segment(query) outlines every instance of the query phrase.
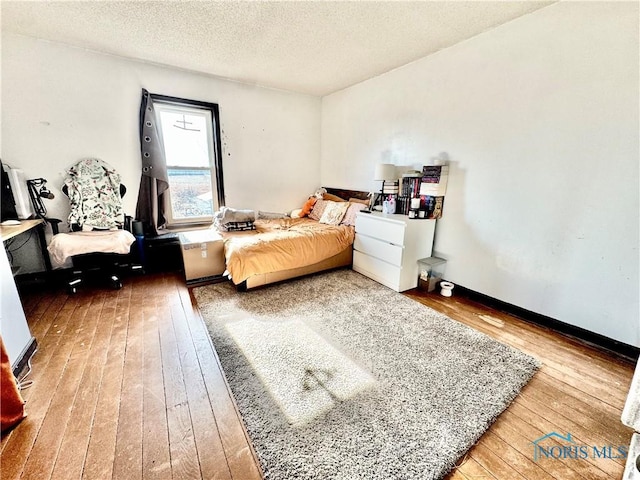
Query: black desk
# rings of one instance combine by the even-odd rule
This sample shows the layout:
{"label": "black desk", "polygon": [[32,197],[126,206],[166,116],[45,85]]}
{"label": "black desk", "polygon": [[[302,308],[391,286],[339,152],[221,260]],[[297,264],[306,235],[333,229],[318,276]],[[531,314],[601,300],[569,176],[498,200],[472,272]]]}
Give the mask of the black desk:
{"label": "black desk", "polygon": [[0,237],[3,243],[8,240],[16,236],[34,229],[37,234],[45,266],[47,273],[51,272],[52,268],[47,249],[45,234],[45,220],[37,219],[32,220],[21,220],[19,225],[12,226],[4,225],[0,225]]}

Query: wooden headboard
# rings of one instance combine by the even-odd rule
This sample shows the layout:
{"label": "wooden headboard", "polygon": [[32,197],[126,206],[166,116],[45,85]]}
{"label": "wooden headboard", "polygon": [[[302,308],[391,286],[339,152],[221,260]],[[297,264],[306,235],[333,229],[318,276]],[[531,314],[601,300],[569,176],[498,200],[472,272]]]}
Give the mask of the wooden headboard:
{"label": "wooden headboard", "polygon": [[351,198],[355,198],[365,200],[367,200],[369,196],[369,192],[352,190],[340,189],[332,188],[328,187],[324,187],[328,193],[335,195],[347,201]]}

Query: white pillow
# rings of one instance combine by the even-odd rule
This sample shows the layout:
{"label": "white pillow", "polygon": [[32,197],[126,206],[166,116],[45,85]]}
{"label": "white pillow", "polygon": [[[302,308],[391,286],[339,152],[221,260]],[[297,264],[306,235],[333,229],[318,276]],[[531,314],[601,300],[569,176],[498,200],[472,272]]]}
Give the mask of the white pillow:
{"label": "white pillow", "polygon": [[350,204],[349,202],[339,202],[327,201],[326,207],[319,221],[321,223],[333,225],[339,225],[343,218]]}

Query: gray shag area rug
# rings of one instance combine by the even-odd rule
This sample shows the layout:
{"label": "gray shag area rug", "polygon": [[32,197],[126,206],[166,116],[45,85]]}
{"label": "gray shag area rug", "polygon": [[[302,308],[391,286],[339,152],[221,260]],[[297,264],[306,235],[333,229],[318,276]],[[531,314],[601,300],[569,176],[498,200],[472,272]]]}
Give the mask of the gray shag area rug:
{"label": "gray shag area rug", "polygon": [[436,479],[444,476],[518,394],[541,364],[537,360],[387,288],[351,270],[338,270],[239,294],[229,283],[210,285],[194,289],[195,296],[267,479]]}

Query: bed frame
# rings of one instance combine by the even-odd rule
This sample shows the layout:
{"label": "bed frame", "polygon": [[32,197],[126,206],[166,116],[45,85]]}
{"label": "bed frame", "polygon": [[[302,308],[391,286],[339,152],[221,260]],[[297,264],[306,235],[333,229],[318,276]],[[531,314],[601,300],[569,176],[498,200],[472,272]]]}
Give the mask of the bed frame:
{"label": "bed frame", "polygon": [[[338,254],[315,264],[301,267],[252,276],[247,279],[236,286],[238,291],[246,291],[258,287],[324,271],[335,269],[352,265],[352,258],[353,248],[351,246]],[[351,198],[368,199],[369,192],[352,190],[329,188],[325,187],[328,193],[335,195],[345,200],[349,200]]]}

